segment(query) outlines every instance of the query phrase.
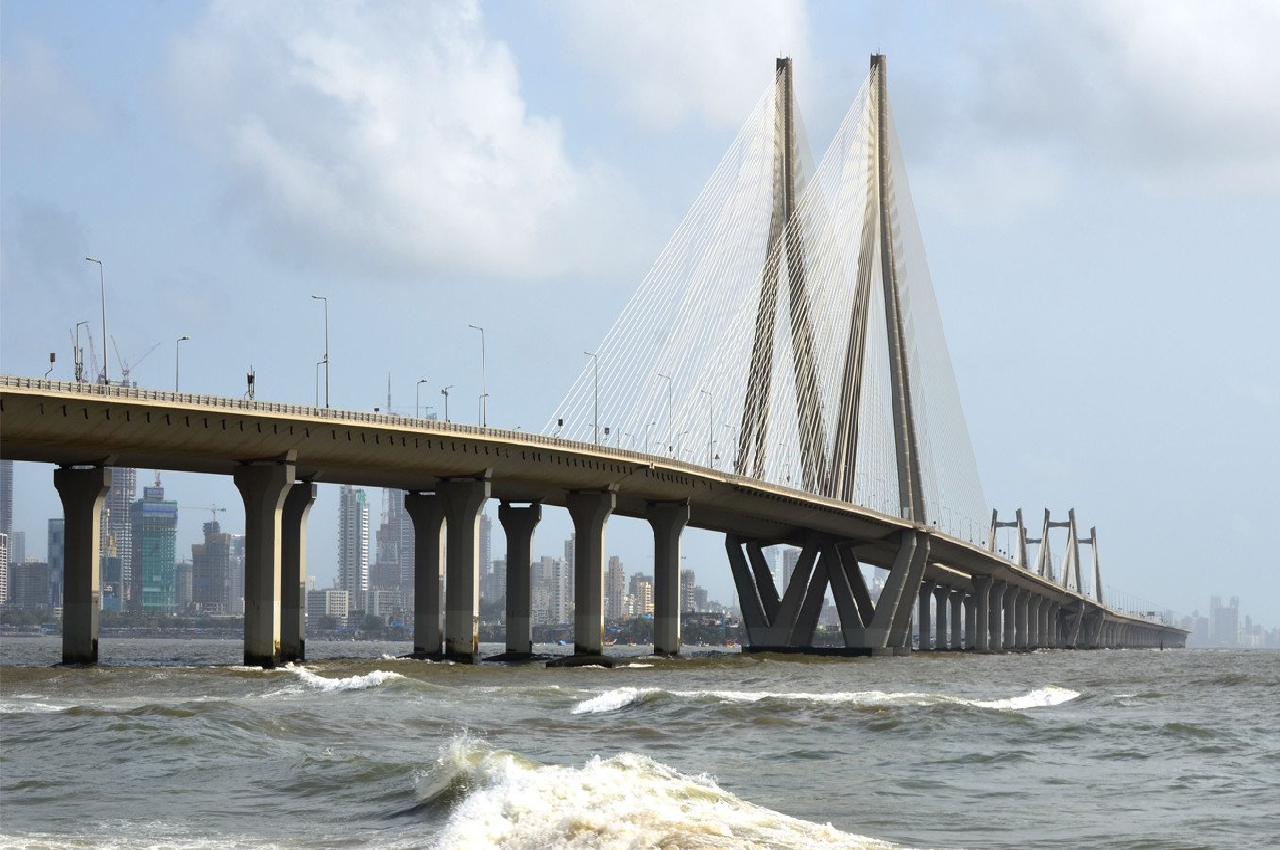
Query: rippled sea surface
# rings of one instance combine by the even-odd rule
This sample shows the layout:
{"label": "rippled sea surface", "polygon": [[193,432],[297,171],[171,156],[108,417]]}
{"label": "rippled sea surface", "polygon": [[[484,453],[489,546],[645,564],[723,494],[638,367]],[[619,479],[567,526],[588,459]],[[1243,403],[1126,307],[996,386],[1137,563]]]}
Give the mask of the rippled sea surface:
{"label": "rippled sea surface", "polygon": [[665,661],[635,653],[618,668],[549,670],[539,665],[473,667],[397,659],[403,644],[309,642],[307,664],[273,671],[235,666],[242,647],[235,641],[104,640],[104,664],[96,669],[57,668],[58,640],[13,638],[0,641],[0,847],[534,848],[695,850],[730,848],[1275,848],[1280,842],[1280,652],[1180,651],[1041,652],[1005,656],[931,655],[857,660],[726,655]]}

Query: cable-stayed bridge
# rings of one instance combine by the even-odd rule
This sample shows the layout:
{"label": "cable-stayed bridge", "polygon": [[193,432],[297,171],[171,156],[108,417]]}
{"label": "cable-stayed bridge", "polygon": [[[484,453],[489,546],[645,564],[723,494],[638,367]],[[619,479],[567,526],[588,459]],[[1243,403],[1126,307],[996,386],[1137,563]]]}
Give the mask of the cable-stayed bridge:
{"label": "cable-stayed bridge", "polygon": [[[113,466],[141,466],[234,475],[246,509],[245,662],[267,665],[305,657],[305,523],[318,481],[402,488],[415,528],[415,655],[477,658],[478,517],[487,498],[498,498],[508,548],[507,658],[531,654],[531,537],[545,505],[567,507],[574,523],[575,658],[594,660],[603,653],[604,535],[611,514],[646,517],[655,535],[654,652],[678,654],[680,539],[686,524],[723,532],[750,650],[809,651],[829,592],[837,608],[845,653],[902,653],[912,648],[913,615],[921,649],[1025,649],[1041,647],[1183,646],[1186,632],[1105,605],[1095,531],[1046,514],[1040,538],[1030,538],[1020,510],[1005,522],[985,502],[959,398],[889,106],[884,57],[874,56],[865,82],[824,156],[812,165],[794,104],[792,66],[786,58],[693,206],[540,435],[373,414],[21,378],[0,378],[1,456],[52,462],[66,517],[64,660],[97,660],[98,520]],[[777,587],[763,550],[782,542],[802,549],[787,587]],[[1064,560],[1054,564],[1050,536],[1066,531]],[[862,567],[887,571],[877,596]],[[1091,547],[1090,569],[1082,569],[1081,545]],[[1007,555],[996,544],[1013,534]]]}

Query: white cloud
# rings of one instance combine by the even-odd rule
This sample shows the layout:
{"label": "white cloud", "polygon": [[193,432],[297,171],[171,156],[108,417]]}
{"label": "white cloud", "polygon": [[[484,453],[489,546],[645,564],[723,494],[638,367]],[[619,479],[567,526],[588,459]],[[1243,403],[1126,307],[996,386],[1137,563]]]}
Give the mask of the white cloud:
{"label": "white cloud", "polygon": [[529,114],[521,94],[519,69],[508,47],[488,36],[478,3],[420,4],[252,4],[215,2],[200,22],[174,45],[170,61],[171,92],[193,137],[225,168],[231,183],[233,204],[247,210],[264,244],[288,261],[428,279],[458,274],[534,278],[585,270],[603,262],[612,212],[626,192],[602,166],[570,161],[556,119]]}
{"label": "white cloud", "polygon": [[807,13],[804,3],[751,0],[688,3],[677,0],[629,0],[606,3],[580,0],[557,5],[572,46],[587,62],[598,68],[619,94],[619,105],[648,127],[666,129],[692,117],[711,126],[732,127],[739,125],[759,96],[768,72],[760,64],[772,56],[791,55],[802,65],[808,54]]}
{"label": "white cloud", "polygon": [[15,61],[0,61],[0,112],[7,127],[18,127],[41,137],[57,132],[88,130],[97,123],[98,117],[90,102],[72,80],[55,53],[44,42],[27,39],[22,42]]}

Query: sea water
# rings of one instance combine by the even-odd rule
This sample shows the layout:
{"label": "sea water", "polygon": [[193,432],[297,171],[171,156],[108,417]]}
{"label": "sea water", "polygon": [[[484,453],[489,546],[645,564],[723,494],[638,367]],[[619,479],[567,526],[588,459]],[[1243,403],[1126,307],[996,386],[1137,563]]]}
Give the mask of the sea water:
{"label": "sea water", "polygon": [[637,647],[613,669],[447,664],[399,659],[407,645],[309,642],[310,662],[274,670],[240,667],[238,641],[104,640],[99,668],[52,667],[61,649],[56,639],[0,639],[0,846],[43,848],[572,848],[578,850],[701,850],[712,848],[1280,848],[1280,653],[1273,651],[1042,651],[1011,655],[917,654],[909,658],[845,659],[717,654],[669,660],[651,658]]}

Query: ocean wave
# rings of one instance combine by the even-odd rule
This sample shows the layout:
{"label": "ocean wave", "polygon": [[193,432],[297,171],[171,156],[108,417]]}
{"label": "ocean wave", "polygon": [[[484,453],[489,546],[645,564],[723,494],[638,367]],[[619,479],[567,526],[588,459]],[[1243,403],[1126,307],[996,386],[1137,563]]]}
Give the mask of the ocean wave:
{"label": "ocean wave", "polygon": [[41,714],[58,713],[66,711],[67,707],[38,702],[5,702],[0,704],[0,714]]}
{"label": "ocean wave", "polygon": [[704,690],[690,691],[669,691],[659,688],[620,687],[599,694],[576,704],[570,710],[571,714],[593,714],[613,712],[629,706],[642,704],[664,697],[743,704],[766,702],[798,703],[816,705],[895,706],[914,706],[957,705],[977,708],[1014,711],[1058,705],[1079,697],[1079,693],[1069,689],[1053,686],[1046,686],[1018,696],[989,700],[925,693],[890,693],[881,691],[821,693],[782,693],[755,691]]}
{"label": "ocean wave", "polygon": [[304,667],[292,667],[288,668],[307,685],[313,689],[325,692],[360,690],[378,687],[389,681],[406,678],[400,674],[392,671],[375,670],[363,675],[357,675],[341,678],[329,678],[316,674]]}
{"label": "ocean wave", "polygon": [[643,755],[627,752],[608,758],[595,757],[580,767],[537,764],[515,753],[494,750],[466,736],[449,743],[432,769],[418,779],[418,793],[425,803],[447,804],[451,813],[431,848],[435,850],[509,850],[550,847],[578,850],[649,850],[677,847],[687,850],[743,850],[767,847],[776,850],[886,850],[894,845],[789,816],[743,800],[723,789],[710,776],[689,776]]}

